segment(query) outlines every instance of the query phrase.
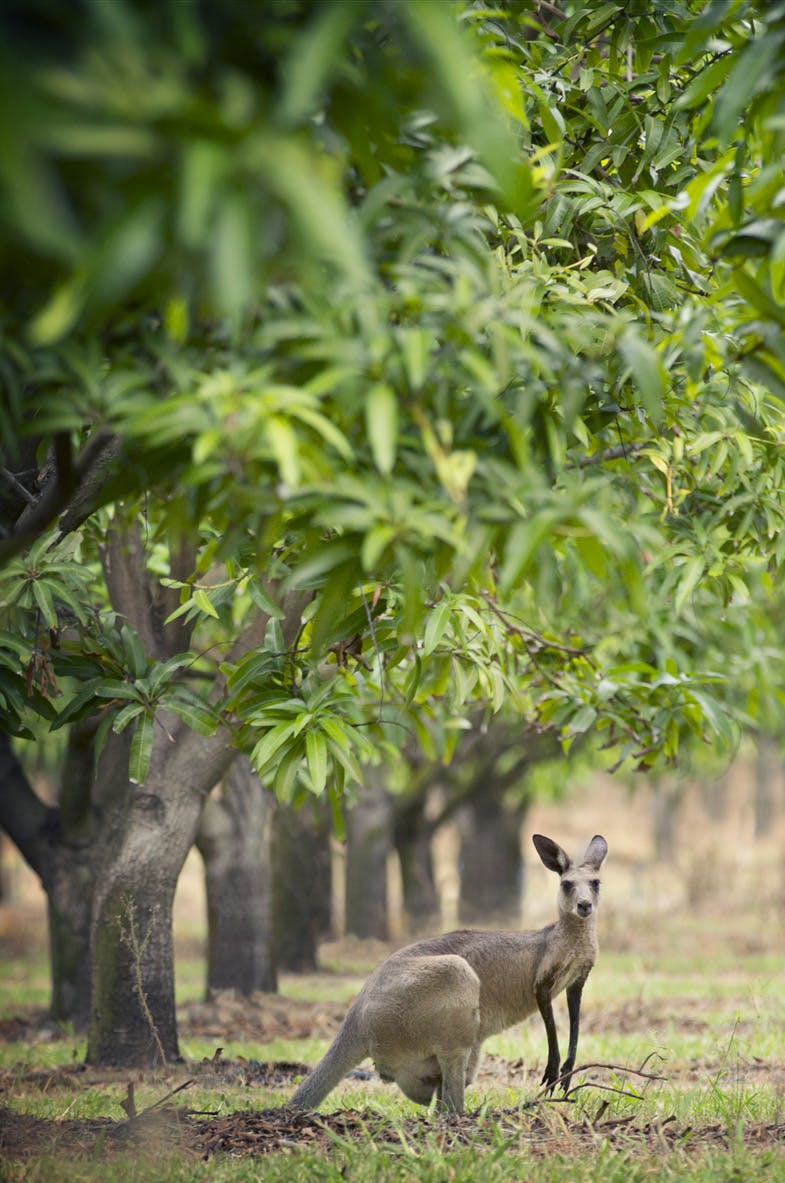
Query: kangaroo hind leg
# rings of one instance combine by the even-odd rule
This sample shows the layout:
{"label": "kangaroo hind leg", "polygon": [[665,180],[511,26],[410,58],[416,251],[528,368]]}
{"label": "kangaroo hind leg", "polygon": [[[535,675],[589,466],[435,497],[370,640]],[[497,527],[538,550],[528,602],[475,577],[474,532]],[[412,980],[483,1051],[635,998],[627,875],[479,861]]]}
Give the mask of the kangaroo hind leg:
{"label": "kangaroo hind leg", "polygon": [[439,1091],[441,1104],[449,1112],[457,1115],[464,1113],[464,1094],[470,1055],[470,1048],[464,1051],[438,1056],[442,1074],[441,1086]]}

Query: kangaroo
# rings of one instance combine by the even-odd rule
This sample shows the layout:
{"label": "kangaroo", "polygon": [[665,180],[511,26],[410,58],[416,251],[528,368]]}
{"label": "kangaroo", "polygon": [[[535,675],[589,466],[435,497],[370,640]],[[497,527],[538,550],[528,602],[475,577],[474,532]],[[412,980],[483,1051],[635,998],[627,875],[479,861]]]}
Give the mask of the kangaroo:
{"label": "kangaroo", "polygon": [[[542,1082],[551,1091],[560,1082],[566,1093],[576,1058],[582,989],[598,955],[596,920],[600,886],[599,872],[608,850],[604,837],[595,835],[578,865],[552,840],[536,833],[532,841],[544,865],[560,876],[558,921],[540,930],[521,932],[463,930],[417,941],[393,953],[373,971],[351,1006],[331,1047],[290,1099],[289,1108],[314,1109],[356,1064],[370,1056],[383,1082],[395,1082],[409,1099],[427,1106],[435,1096],[446,1109],[457,1114],[464,1112],[464,1088],[475,1078],[482,1044],[488,1037],[514,1025],[539,1009],[547,1034],[548,1056]],[[569,1053],[559,1069],[560,1055],[552,1005],[552,998],[566,988],[569,1019]]]}

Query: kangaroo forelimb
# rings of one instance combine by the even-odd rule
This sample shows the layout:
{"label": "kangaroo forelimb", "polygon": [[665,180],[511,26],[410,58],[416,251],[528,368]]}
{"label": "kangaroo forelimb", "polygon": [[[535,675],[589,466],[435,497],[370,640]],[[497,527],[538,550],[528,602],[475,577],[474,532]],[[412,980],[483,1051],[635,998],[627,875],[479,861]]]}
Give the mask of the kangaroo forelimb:
{"label": "kangaroo forelimb", "polygon": [[569,1089],[571,1077],[575,1062],[577,1051],[580,1023],[580,1008],[583,988],[586,978],[568,986],[566,993],[569,1019],[569,1040],[567,1057],[561,1067],[560,1074],[561,1085],[565,1094]]}
{"label": "kangaroo forelimb", "polygon": [[546,1068],[540,1083],[548,1086],[548,1092],[552,1091],[559,1078],[559,1067],[560,1053],[552,1003],[551,984],[548,980],[536,985],[536,1001],[545,1026],[548,1045],[548,1056]]}

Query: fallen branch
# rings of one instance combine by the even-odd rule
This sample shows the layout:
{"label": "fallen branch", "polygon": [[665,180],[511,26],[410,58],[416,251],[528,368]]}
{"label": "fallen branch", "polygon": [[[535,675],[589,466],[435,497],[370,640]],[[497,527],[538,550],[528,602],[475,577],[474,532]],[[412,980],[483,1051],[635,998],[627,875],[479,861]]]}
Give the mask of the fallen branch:
{"label": "fallen branch", "polygon": [[550,1095],[553,1089],[576,1074],[592,1070],[601,1069],[622,1074],[626,1076],[635,1076],[648,1081],[666,1081],[668,1077],[658,1074],[644,1071],[645,1067],[654,1056],[659,1056],[658,1052],[652,1052],[642,1062],[640,1068],[635,1069],[625,1066],[600,1062],[594,1062],[582,1065],[557,1078],[555,1082],[542,1085],[537,1096],[525,1104],[523,1108],[532,1108],[543,1103],[573,1103],[572,1098],[574,1093],[586,1088],[615,1093],[634,1100],[643,1100],[642,1095],[613,1086],[590,1081],[583,1081],[567,1089],[563,1097],[554,1097]]}
{"label": "fallen branch", "polygon": [[194,1079],[188,1079],[171,1090],[151,1105],[140,1111],[136,1110],[133,1081],[128,1083],[126,1098],[119,1103],[126,1113],[129,1121],[140,1119],[164,1104],[172,1097],[194,1084]]}

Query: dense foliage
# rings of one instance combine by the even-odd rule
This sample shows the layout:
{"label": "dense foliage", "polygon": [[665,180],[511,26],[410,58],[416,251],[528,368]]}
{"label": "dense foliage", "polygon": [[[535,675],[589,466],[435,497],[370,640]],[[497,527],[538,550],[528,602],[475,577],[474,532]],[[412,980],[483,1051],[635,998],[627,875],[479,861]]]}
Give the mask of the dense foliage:
{"label": "dense foliage", "polygon": [[[132,727],[131,778],[145,781],[157,719],[172,713],[203,734],[224,727],[281,794],[341,792],[386,745],[392,754],[412,732],[430,756],[449,758],[463,730],[500,710],[573,739],[599,730],[613,764],[674,759],[685,736],[730,742],[739,723],[775,726],[783,504],[785,195],[782,113],[785,4],[662,2],[641,16],[628,4],[355,2],[143,6],[96,2],[3,6],[2,279],[15,298],[4,310],[0,346],[3,451],[0,691],[5,729],[27,738],[95,714],[104,732]],[[116,613],[102,567],[110,534],[138,537],[170,622],[183,624],[184,650],[161,660]],[[256,625],[260,634],[240,652],[235,638]],[[294,611],[300,619],[291,642],[280,625]]]}

